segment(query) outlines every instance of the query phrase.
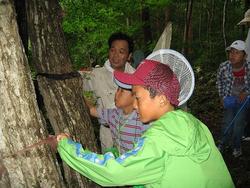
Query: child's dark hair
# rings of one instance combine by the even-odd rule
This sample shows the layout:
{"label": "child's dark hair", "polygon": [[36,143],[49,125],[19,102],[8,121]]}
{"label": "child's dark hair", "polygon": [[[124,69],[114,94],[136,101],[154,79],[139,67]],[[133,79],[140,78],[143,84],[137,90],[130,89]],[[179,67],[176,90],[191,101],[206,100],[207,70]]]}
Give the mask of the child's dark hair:
{"label": "child's dark hair", "polygon": [[116,40],[124,40],[128,42],[129,52],[130,53],[134,52],[133,51],[134,45],[132,38],[126,34],[121,32],[118,32],[114,33],[109,37],[108,42],[109,48],[111,48],[112,42]]}
{"label": "child's dark hair", "polygon": [[[152,98],[152,99],[158,95],[160,94],[157,90],[149,86],[144,86],[144,90],[145,89],[149,91],[150,98]],[[174,107],[178,107],[176,106],[175,105],[171,103]]]}
{"label": "child's dark hair", "polygon": [[159,92],[153,88],[149,86],[145,86],[144,88],[149,91],[150,97],[150,98],[154,99],[153,98],[159,94]]}

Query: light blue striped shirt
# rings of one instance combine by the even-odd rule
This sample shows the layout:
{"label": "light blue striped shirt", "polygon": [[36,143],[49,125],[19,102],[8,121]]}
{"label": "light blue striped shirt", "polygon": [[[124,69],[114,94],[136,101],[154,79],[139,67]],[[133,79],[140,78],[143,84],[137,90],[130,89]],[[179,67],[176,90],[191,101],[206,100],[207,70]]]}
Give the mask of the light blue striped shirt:
{"label": "light blue striped shirt", "polygon": [[115,146],[116,146],[119,151],[120,155],[134,148],[134,142],[135,144],[144,132],[145,130],[149,128],[149,124],[143,124],[139,119],[137,112],[134,110],[131,114],[125,115],[124,114],[122,110],[117,108],[112,108],[114,109],[97,109],[97,110],[99,117],[99,122],[102,124],[106,124],[110,127]]}

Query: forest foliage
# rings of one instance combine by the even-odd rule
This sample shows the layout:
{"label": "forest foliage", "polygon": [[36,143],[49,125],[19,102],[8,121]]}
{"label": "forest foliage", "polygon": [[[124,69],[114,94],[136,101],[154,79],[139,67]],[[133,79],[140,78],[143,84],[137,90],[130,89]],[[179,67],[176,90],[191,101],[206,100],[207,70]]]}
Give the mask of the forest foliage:
{"label": "forest foliage", "polygon": [[[183,47],[187,47],[188,51],[185,55],[191,64],[195,72],[196,78],[196,85],[194,94],[189,103],[191,111],[207,123],[216,120],[220,115],[219,101],[215,84],[216,70],[221,62],[225,61],[227,57],[225,51],[225,47],[231,44],[234,40],[239,39],[245,40],[248,29],[241,26],[237,26],[237,23],[244,17],[245,5],[243,0],[193,0],[191,23],[189,30],[188,42],[183,43],[184,30],[186,21],[186,12],[188,4],[191,0],[116,0],[90,0],[59,0],[63,9],[63,28],[68,45],[68,48],[75,68],[95,66],[97,64],[102,65],[107,57],[108,46],[107,41],[111,33],[118,31],[125,32],[132,36],[135,42],[135,50],[141,49],[147,55],[152,51],[166,24],[165,17],[167,11],[169,15],[169,19],[173,25],[171,48],[180,52],[182,51]],[[151,38],[145,38],[143,27],[148,27],[150,30]],[[223,37],[223,16],[225,14],[225,26],[224,24],[225,37]],[[142,20],[142,15],[146,11],[147,15],[147,19]],[[225,6],[225,12],[223,10]]]}

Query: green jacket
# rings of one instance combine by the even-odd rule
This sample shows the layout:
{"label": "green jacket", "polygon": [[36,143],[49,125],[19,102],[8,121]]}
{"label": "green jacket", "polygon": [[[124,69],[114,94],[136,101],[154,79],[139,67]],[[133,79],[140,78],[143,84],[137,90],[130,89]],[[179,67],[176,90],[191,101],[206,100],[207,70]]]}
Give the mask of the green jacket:
{"label": "green jacket", "polygon": [[234,187],[231,177],[220,153],[216,147],[210,132],[206,126],[192,115],[181,110],[176,110],[165,114],[158,120],[152,123],[152,125],[139,140],[134,149],[115,159],[112,153],[107,153],[103,155],[96,154],[83,149],[79,143],[76,143],[69,139],[64,139],[59,142],[58,146],[58,150],[62,159],[71,167],[83,175],[103,186],[132,185],[137,185],[144,184],[146,187],[157,188],[230,188]]}

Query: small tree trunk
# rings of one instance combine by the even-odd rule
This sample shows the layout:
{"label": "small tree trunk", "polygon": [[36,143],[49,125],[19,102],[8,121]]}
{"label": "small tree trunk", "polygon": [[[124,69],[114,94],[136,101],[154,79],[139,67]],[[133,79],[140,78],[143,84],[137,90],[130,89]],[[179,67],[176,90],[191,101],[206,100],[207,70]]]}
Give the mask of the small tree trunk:
{"label": "small tree trunk", "polygon": [[226,22],[226,10],[228,2],[227,0],[224,1],[223,12],[223,23],[222,21],[223,24],[222,26],[223,32],[224,46],[226,49],[227,45],[227,41],[225,28]]}
{"label": "small tree trunk", "polygon": [[[97,147],[95,138],[88,111],[85,105],[83,95],[83,83],[80,74],[73,72],[72,66],[67,49],[62,29],[61,30],[62,11],[57,0],[27,0],[27,6],[28,24],[30,40],[31,40],[33,62],[35,63],[38,74],[37,78],[40,91],[42,95],[47,113],[48,118],[55,132],[55,133],[64,132],[68,132],[77,140],[81,142],[84,146],[93,151],[97,151]],[[64,165],[65,174],[67,182],[70,187],[94,187],[96,186],[84,177],[79,175],[77,172]]]}
{"label": "small tree trunk", "polygon": [[185,56],[189,55],[188,54],[191,50],[189,47],[189,43],[191,42],[192,38],[192,12],[193,4],[193,0],[187,0],[187,2],[186,17],[184,33],[183,42],[182,54]]}
{"label": "small tree trunk", "polygon": [[[142,12],[142,16],[141,14],[143,26],[144,42],[145,46],[146,46],[151,43],[152,43],[152,35],[150,21],[150,13],[149,8],[143,5]],[[146,52],[146,54],[151,53],[151,51],[147,51],[149,52]]]}
{"label": "small tree trunk", "polygon": [[208,52],[209,56],[211,56],[213,52],[214,48],[214,43],[212,39],[212,35],[211,35],[214,24],[213,25],[215,10],[215,1],[213,0],[211,0],[211,7],[207,9],[208,15],[207,13],[208,22],[206,23],[207,25],[207,36],[208,36],[207,40],[209,45],[208,48]]}
{"label": "small tree trunk", "polygon": [[13,1],[5,0],[0,0],[0,93],[0,187],[14,187],[64,187],[63,181],[50,150],[47,146],[42,145],[24,153],[13,156],[15,152],[32,144],[48,136],[46,133],[35,98],[35,93],[29,70],[28,64],[20,38],[18,34],[18,30],[15,18],[15,12],[13,6]]}

